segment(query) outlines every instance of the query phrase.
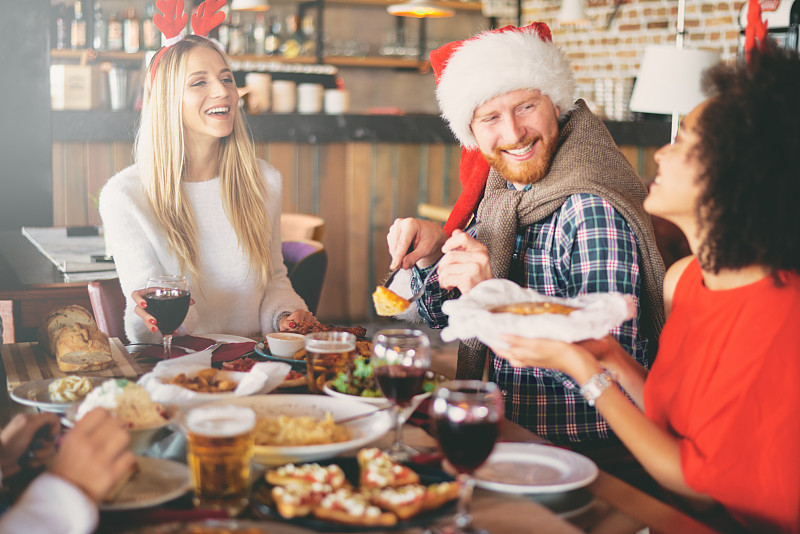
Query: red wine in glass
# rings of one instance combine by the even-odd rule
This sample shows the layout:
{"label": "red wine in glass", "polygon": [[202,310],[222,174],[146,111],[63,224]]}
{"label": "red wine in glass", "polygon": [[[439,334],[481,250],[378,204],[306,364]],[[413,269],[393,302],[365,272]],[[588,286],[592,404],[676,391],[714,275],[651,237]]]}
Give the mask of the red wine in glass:
{"label": "red wine in glass", "polygon": [[450,464],[460,473],[472,473],[486,461],[492,451],[499,433],[500,421],[492,421],[456,422],[446,417],[435,417],[434,422],[439,444],[443,454]]}
{"label": "red wine in glass", "polygon": [[466,381],[456,380],[440,385],[433,395],[430,410],[433,426],[441,451],[449,463],[455,468],[461,487],[457,510],[453,524],[437,532],[449,534],[484,534],[486,531],[474,525],[469,509],[472,493],[475,483],[472,473],[487,460],[498,437],[504,412],[502,395],[496,383],[473,380]]}
{"label": "red wine in glass", "polygon": [[409,405],[413,397],[423,392],[423,385],[426,369],[414,367],[406,367],[399,365],[384,365],[376,368],[374,371],[378,384],[384,396],[394,403],[401,407],[405,407]]}
{"label": "red wine in glass", "polygon": [[153,288],[145,294],[145,300],[147,304],[147,312],[155,318],[157,322],[157,326],[162,334],[173,334],[181,324],[187,315],[190,303],[190,292],[187,290]]}
{"label": "red wine in glass", "polygon": [[162,334],[163,354],[164,359],[171,359],[171,348],[173,334],[183,322],[188,312],[191,300],[188,280],[184,277],[179,275],[163,275],[149,277],[146,285],[144,298],[146,305],[146,311],[155,318],[157,327]]}

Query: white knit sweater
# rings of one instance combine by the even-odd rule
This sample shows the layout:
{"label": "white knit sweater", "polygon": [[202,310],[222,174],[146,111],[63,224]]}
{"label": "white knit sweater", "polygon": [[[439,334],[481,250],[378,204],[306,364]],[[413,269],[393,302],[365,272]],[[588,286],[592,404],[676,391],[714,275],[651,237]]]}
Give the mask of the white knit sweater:
{"label": "white knit sweater", "polygon": [[[199,268],[203,277],[202,289],[192,284],[192,296],[195,301],[179,333],[204,334],[231,334],[252,337],[278,330],[277,322],[281,313],[307,308],[303,301],[292,289],[282,257],[280,233],[281,177],[278,171],[260,159],[260,168],[265,179],[268,198],[267,206],[273,238],[271,249],[272,277],[265,290],[258,291],[256,274],[251,271],[247,257],[240,247],[233,228],[224,211],[219,178],[203,182],[185,182],[183,186],[191,203],[198,228]],[[126,334],[132,342],[159,342],[161,335],[150,331],[134,311],[135,305],[130,296],[133,291],[144,288],[149,276],[163,274],[180,274],[177,258],[167,247],[166,236],[159,227],[134,164],[111,177],[100,193],[99,208],[122,288],[127,300],[125,319]]]}

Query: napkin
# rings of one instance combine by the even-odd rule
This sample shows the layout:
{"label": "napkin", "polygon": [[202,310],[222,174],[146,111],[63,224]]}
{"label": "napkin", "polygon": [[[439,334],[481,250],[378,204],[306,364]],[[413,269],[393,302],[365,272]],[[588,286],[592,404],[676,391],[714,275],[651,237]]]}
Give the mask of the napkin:
{"label": "napkin", "polygon": [[[507,344],[500,339],[503,334],[514,334],[531,338],[545,338],[570,342],[603,337],[613,328],[634,316],[635,308],[632,297],[618,293],[595,293],[583,295],[570,299],[546,296],[505,279],[492,279],[480,283],[460,298],[445,302],[441,310],[448,315],[448,326],[441,331],[441,339],[446,342],[458,339],[464,340],[477,337],[481,342],[491,347],[507,348]],[[579,308],[568,315],[556,314],[521,315],[509,313],[492,313],[490,309],[502,305],[524,302],[535,302],[539,301],[563,304]]]}
{"label": "napkin", "polygon": [[213,362],[227,362],[238,358],[254,351],[255,342],[241,342],[237,343],[226,343],[219,347],[213,354],[211,360]]}
{"label": "napkin", "polygon": [[[197,336],[186,335],[184,336],[177,336],[173,337],[172,346],[172,350],[173,358],[187,354],[187,348],[191,351],[200,351],[213,345],[215,341],[211,339]],[[149,358],[158,359],[162,357],[163,351],[163,346],[146,346],[139,354],[139,358]]]}
{"label": "napkin", "polygon": [[235,381],[239,384],[234,391],[221,393],[201,393],[168,383],[170,379],[181,373],[190,378],[195,377],[199,371],[211,367],[211,350],[205,350],[191,354],[158,362],[152,371],[142,376],[138,381],[148,392],[153,400],[160,403],[185,405],[269,392],[277,387],[284,379],[291,368],[289,364],[282,362],[260,362],[255,364],[249,372],[219,371],[218,377]]}

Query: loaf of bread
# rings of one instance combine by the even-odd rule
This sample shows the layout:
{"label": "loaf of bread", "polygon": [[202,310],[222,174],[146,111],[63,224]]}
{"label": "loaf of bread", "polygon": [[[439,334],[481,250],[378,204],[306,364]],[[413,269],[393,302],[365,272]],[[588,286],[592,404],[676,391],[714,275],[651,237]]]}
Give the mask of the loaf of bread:
{"label": "loaf of bread", "polygon": [[90,371],[106,369],[113,364],[108,336],[99,330],[91,314],[81,306],[72,305],[52,310],[45,319],[39,330],[39,344],[57,359],[59,369],[63,372]]}

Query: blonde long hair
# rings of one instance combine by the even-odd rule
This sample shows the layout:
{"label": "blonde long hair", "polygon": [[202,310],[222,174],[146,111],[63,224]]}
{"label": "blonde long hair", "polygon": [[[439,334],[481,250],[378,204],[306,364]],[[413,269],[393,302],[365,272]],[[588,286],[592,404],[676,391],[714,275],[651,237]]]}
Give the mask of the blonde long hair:
{"label": "blonde long hair", "polygon": [[[159,223],[166,234],[170,250],[176,255],[183,272],[189,274],[193,281],[202,285],[198,262],[198,240],[195,216],[182,186],[187,168],[183,129],[182,100],[188,53],[199,46],[219,52],[225,64],[229,66],[228,58],[209,40],[191,34],[166,50],[153,74],[149,69],[144,91],[143,107],[135,143],[135,158],[139,174]],[[234,229],[240,244],[263,286],[269,281],[271,268],[271,230],[269,217],[266,209],[268,196],[263,177],[257,162],[253,143],[238,109],[234,107],[234,128],[229,136],[220,140],[219,163],[218,168],[225,212]]]}

